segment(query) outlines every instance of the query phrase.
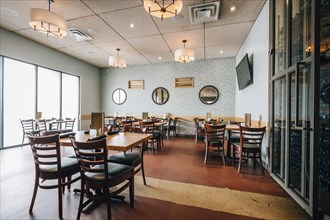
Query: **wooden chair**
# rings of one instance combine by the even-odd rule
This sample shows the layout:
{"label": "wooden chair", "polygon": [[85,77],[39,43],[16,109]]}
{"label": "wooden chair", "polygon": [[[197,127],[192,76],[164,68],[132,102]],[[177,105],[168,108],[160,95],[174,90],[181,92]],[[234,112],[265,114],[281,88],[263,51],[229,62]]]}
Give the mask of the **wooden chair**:
{"label": "wooden chair", "polygon": [[243,155],[248,161],[249,155],[249,154],[253,154],[254,163],[254,167],[256,165],[255,161],[256,157],[256,155],[259,159],[260,166],[263,174],[263,170],[261,157],[261,153],[262,141],[265,131],[266,128],[264,127],[257,128],[251,127],[240,126],[240,142],[232,142],[233,150],[233,162],[235,166],[235,156],[236,152],[239,152],[239,159],[238,172],[241,172],[241,167]]}
{"label": "wooden chair", "polygon": [[207,162],[208,154],[209,151],[213,151],[216,150],[222,158],[223,163],[225,166],[224,147],[225,130],[226,124],[220,125],[205,124],[204,126],[205,128],[205,143],[206,147],[205,152],[204,164],[208,163]]}
{"label": "wooden chair", "polygon": [[[146,185],[146,181],[145,176],[144,167],[143,152],[144,154],[145,143],[142,144],[134,147],[138,148],[138,152],[122,152],[111,155],[108,157],[108,161],[111,162],[116,163],[123,164],[134,167],[134,174],[136,174],[140,171],[142,172],[142,176],[144,184],[145,185]],[[124,126],[124,133],[126,128],[128,130],[125,132],[142,133],[144,131],[140,128],[135,128],[126,126],[125,128]]]}
{"label": "wooden chair", "polygon": [[63,131],[63,132],[67,133],[65,132],[73,132],[75,121],[76,118],[65,118],[65,127]]}
{"label": "wooden chair", "polygon": [[150,121],[146,122],[142,121],[140,121],[140,127],[143,129],[145,133],[149,133],[153,134],[153,137],[150,139],[149,139],[147,143],[151,145],[152,152],[154,155],[154,146],[156,143],[157,150],[160,150],[161,144],[161,134],[156,132],[155,133],[155,129],[154,122]]}
{"label": "wooden chair", "polygon": [[195,143],[197,143],[197,141],[200,135],[204,135],[205,133],[204,127],[201,127],[199,124],[198,118],[194,118],[193,120],[195,128]]}
{"label": "wooden chair", "polygon": [[35,136],[36,135],[40,135],[40,134],[39,130],[35,130],[34,127],[35,129],[35,121],[32,119],[24,119],[26,120],[20,119],[20,122],[22,126],[23,134],[22,142],[21,147],[23,146],[25,138],[29,135]]}
{"label": "wooden chair", "polygon": [[41,135],[45,136],[46,135],[51,135],[58,134],[62,133],[62,130],[55,129],[49,130],[48,127],[48,122],[49,122],[53,119],[40,119],[35,123],[37,124],[37,128],[40,134]]}
{"label": "wooden chair", "polygon": [[170,135],[171,130],[173,134],[173,136],[177,136],[177,127],[178,117],[176,117],[172,120],[172,124],[169,124],[169,128],[167,129],[169,129],[168,134]]}
{"label": "wooden chair", "polygon": [[[79,173],[79,166],[77,160],[74,158],[61,158],[60,144],[59,139],[59,135],[52,135],[50,136],[28,136],[29,141],[34,159],[35,167],[35,178],[34,189],[32,199],[29,210],[30,214],[32,212],[38,188],[47,189],[58,189],[58,195],[59,217],[61,220],[63,215],[62,206],[62,192],[67,185],[70,190],[70,185],[74,182],[80,179],[80,176],[72,179],[73,174]],[[57,183],[47,184],[43,182],[49,180],[57,180]]]}
{"label": "wooden chair", "polygon": [[[134,167],[116,163],[111,163],[107,161],[108,155],[108,150],[106,144],[106,139],[96,140],[98,141],[82,142],[75,141],[73,137],[70,137],[80,167],[81,181],[81,191],[77,219],[80,219],[81,213],[84,208],[94,200],[105,200],[107,203],[107,209],[108,219],[111,219],[111,206],[110,199],[117,195],[127,188],[129,188],[130,206],[134,207]],[[84,202],[85,195],[88,200]]]}
{"label": "wooden chair", "polygon": [[132,121],[128,121],[120,120],[119,123],[120,131],[123,131],[125,126],[126,127],[129,126],[127,127],[132,127],[133,122]]}

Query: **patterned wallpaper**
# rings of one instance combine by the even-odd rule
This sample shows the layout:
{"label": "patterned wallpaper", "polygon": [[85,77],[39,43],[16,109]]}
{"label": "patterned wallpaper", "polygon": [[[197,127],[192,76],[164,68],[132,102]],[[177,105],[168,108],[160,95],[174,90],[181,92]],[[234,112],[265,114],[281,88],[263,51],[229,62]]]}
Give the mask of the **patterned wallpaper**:
{"label": "patterned wallpaper", "polygon": [[[236,80],[235,61],[234,57],[226,58],[202,60],[197,60],[191,63],[184,64],[171,62],[167,63],[129,66],[124,69],[118,69],[110,68],[102,69],[100,80],[100,109],[107,115],[113,115],[115,111],[120,115],[133,115],[142,116],[142,112],[148,112],[149,116],[156,115],[161,115],[166,112],[176,116],[185,115],[206,115],[206,112],[211,112],[212,115],[230,116],[234,116],[235,112],[235,86]],[[218,101],[212,105],[205,105],[199,99],[199,90],[206,85],[214,85],[219,91],[220,95]],[[169,92],[169,99],[167,103],[163,105],[158,105],[153,102],[151,95],[153,90],[158,87],[165,87]],[[194,77],[194,88],[174,88],[174,80],[179,77]],[[123,88],[127,93],[127,99],[125,103],[121,105],[116,105],[112,100],[112,92],[118,88]],[[145,84],[145,89],[141,90],[133,89],[128,89],[128,80],[144,80]],[[192,123],[181,123],[178,133],[190,134],[194,134],[194,129],[191,127]]]}

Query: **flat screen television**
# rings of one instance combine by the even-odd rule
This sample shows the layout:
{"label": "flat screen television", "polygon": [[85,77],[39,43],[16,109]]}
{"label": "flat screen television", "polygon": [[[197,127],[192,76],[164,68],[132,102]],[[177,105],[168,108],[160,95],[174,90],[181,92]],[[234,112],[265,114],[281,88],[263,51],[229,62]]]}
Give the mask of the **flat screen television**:
{"label": "flat screen television", "polygon": [[245,88],[253,83],[253,78],[252,67],[249,60],[248,54],[246,54],[242,59],[238,65],[236,67],[237,78],[239,90],[241,90]]}

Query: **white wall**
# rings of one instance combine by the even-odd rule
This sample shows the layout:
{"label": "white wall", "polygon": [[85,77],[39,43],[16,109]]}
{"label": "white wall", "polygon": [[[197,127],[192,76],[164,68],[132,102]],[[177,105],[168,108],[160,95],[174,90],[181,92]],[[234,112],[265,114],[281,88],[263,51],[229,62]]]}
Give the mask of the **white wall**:
{"label": "white wall", "polygon": [[[235,108],[235,116],[240,117],[244,117],[244,113],[250,113],[253,120],[260,120],[268,122],[268,112],[269,108],[268,103],[268,71],[269,63],[268,59],[269,41],[269,1],[266,1],[264,6],[236,57],[236,66],[247,52],[249,56],[253,53],[253,84],[242,90],[238,90],[237,78],[236,77]],[[268,143],[268,135],[266,134],[263,141],[262,156],[263,161],[268,165],[269,159],[266,154]]]}
{"label": "white wall", "polygon": [[251,113],[252,120],[259,120],[261,116],[262,121],[268,121],[268,69],[269,61],[268,63],[269,33],[269,2],[267,1],[264,6],[236,57],[236,66],[247,52],[249,56],[253,53],[253,84],[242,90],[238,90],[237,78],[236,77],[235,108],[235,116],[240,117],[244,117],[244,113]]}
{"label": "white wall", "polygon": [[[0,54],[2,55],[49,68],[65,72],[73,75],[80,76],[81,90],[81,114],[89,114],[94,111],[99,111],[99,98],[100,93],[99,89],[100,85],[100,72],[99,68],[72,57],[50,48],[8,31],[4,29],[0,28]],[[83,128],[87,127],[83,122]]]}

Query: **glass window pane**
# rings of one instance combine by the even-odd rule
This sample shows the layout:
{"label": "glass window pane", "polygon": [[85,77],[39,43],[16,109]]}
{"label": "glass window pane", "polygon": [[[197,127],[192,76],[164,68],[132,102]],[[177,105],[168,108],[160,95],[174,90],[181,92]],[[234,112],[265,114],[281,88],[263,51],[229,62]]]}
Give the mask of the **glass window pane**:
{"label": "glass window pane", "polygon": [[286,47],[287,49],[286,42],[286,35],[287,37],[286,30],[286,26],[285,24],[287,15],[286,14],[286,1],[284,0],[278,0],[273,2],[275,2],[275,11],[276,9],[275,18],[275,74],[279,73],[284,70],[284,69],[286,65]]}
{"label": "glass window pane", "polygon": [[75,124],[74,126],[74,130],[78,130],[78,126],[79,108],[79,77],[67,74],[62,74],[62,117],[63,119],[68,118],[76,118]]}
{"label": "glass window pane", "polygon": [[292,0],[292,16],[291,35],[292,33],[291,42],[291,65],[295,65],[299,61],[305,59],[311,55],[311,11],[310,0]]}
{"label": "glass window pane", "polygon": [[55,118],[59,118],[60,116],[60,72],[55,71],[48,69],[40,67],[38,67],[38,112],[42,112],[42,117],[46,119]]}
{"label": "glass window pane", "polygon": [[286,81],[285,77],[275,81],[274,84],[274,117],[273,121],[274,127],[272,141],[273,142],[272,167],[273,171],[277,176],[283,180],[285,179],[285,145],[286,123],[286,108],[287,110],[286,99],[287,90],[286,87]]}
{"label": "glass window pane", "polygon": [[36,81],[35,66],[30,64],[6,58],[4,60],[4,82],[3,86],[4,92],[4,106],[3,129],[4,147],[12,146],[21,144],[23,135],[22,128],[19,119],[31,119],[35,117],[35,113],[36,101],[35,97],[36,95]]}

